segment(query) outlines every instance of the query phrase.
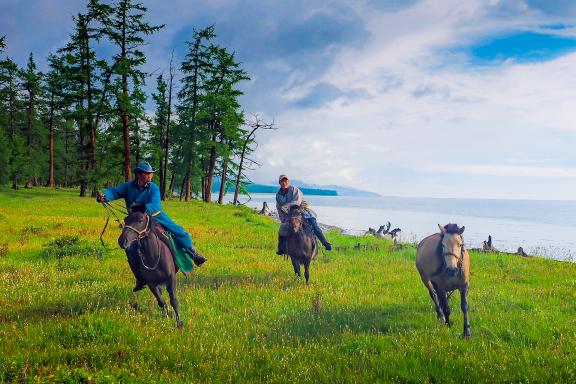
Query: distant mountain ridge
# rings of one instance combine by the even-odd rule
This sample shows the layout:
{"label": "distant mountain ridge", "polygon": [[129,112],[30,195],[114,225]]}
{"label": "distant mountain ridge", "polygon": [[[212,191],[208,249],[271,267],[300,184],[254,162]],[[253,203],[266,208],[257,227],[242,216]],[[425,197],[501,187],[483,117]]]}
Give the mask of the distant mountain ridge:
{"label": "distant mountain ridge", "polygon": [[[382,197],[379,194],[372,192],[355,188],[339,186],[337,185],[323,185],[309,184],[295,179],[290,182],[296,186],[306,195],[337,196],[347,196],[370,197]],[[247,186],[248,193],[275,193],[279,190],[279,185],[268,185],[255,183]],[[220,187],[220,180],[215,178],[212,188],[214,192],[218,191]],[[234,192],[234,188],[233,186],[228,189],[228,192]]]}
{"label": "distant mountain ridge", "polygon": [[325,190],[332,190],[336,191],[339,196],[352,196],[375,197],[381,197],[381,195],[373,192],[355,188],[341,186],[335,185],[323,185],[309,184],[299,180],[294,179],[290,182],[301,189],[303,188],[307,188]]}

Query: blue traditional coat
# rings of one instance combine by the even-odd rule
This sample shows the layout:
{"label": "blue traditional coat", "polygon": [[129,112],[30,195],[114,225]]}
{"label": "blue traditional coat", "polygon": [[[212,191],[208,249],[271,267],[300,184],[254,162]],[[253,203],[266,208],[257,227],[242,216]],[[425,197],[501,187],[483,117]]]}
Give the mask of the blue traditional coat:
{"label": "blue traditional coat", "polygon": [[159,223],[168,231],[172,234],[174,241],[178,247],[185,249],[192,247],[192,241],[190,236],[183,228],[172,221],[169,216],[162,211],[159,187],[155,183],[151,182],[141,189],[135,179],[134,181],[126,182],[115,187],[108,188],[103,191],[107,201],[112,201],[117,199],[124,198],[127,209],[134,204],[141,204],[146,206],[146,211]]}

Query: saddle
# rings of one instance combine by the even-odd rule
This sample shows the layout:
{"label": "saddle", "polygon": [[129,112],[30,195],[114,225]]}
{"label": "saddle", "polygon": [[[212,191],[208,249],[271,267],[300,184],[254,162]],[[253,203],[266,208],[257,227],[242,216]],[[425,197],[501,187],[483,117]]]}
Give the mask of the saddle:
{"label": "saddle", "polygon": [[160,225],[154,225],[154,230],[158,237],[169,249],[173,257],[174,257],[175,253],[175,250],[172,243],[171,237],[167,231]]}
{"label": "saddle", "polygon": [[167,246],[171,253],[175,264],[186,276],[193,270],[193,264],[191,259],[189,255],[183,250],[179,249],[175,249],[174,241],[168,231],[166,231],[162,225],[156,224],[153,229],[157,235],[160,240]]}

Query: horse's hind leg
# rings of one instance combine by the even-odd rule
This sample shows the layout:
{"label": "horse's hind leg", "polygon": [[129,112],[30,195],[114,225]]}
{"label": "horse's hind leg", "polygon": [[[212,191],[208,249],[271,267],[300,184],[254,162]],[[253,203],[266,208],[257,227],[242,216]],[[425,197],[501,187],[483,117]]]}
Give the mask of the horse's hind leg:
{"label": "horse's hind leg", "polygon": [[437,314],[438,320],[442,322],[445,322],[445,317],[443,312],[442,311],[439,300],[436,290],[434,286],[430,280],[428,280],[423,282],[426,286],[429,292],[429,294],[434,303]]}
{"label": "horse's hind leg", "polygon": [[172,275],[168,280],[166,285],[169,296],[171,305],[174,310],[177,324],[177,327],[180,328],[184,325],[180,318],[179,313],[179,306],[178,301],[176,295],[176,279],[175,275]]}
{"label": "horse's hind leg", "polygon": [[463,313],[464,320],[464,324],[463,337],[469,337],[471,336],[469,319],[468,318],[468,307],[467,298],[468,288],[468,284],[467,284],[462,288],[460,289],[461,303],[461,309]]}
{"label": "horse's hind leg", "polygon": [[157,285],[153,283],[148,283],[148,286],[150,290],[155,297],[157,301],[159,307],[162,309],[163,313],[166,313],[166,303],[161,294],[160,287]]}

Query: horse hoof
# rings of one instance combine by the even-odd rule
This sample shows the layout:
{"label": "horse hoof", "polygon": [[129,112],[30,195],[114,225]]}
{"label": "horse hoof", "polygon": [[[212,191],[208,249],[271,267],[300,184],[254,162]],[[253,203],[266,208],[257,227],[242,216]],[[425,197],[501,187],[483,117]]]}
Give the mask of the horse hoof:
{"label": "horse hoof", "polygon": [[464,330],[462,338],[467,339],[471,337],[471,333],[469,329],[465,330]]}
{"label": "horse hoof", "polygon": [[180,320],[178,320],[177,323],[177,327],[178,329],[182,329],[183,327],[183,322]]}

